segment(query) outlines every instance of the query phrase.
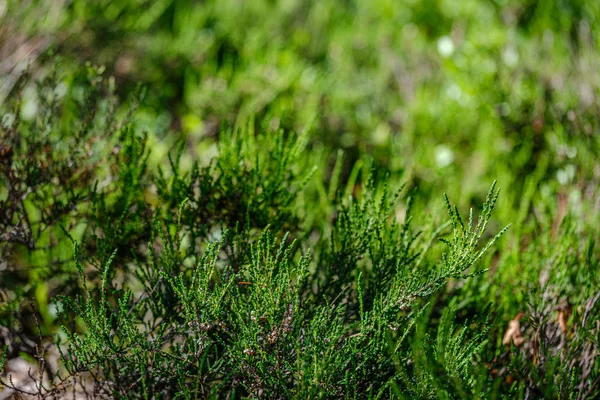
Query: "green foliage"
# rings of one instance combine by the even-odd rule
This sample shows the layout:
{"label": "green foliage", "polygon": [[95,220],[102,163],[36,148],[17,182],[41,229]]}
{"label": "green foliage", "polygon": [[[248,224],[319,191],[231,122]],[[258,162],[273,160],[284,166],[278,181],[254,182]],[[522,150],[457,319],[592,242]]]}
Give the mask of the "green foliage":
{"label": "green foliage", "polygon": [[547,398],[592,399],[600,396],[599,331],[600,327],[599,188],[598,84],[600,7],[585,1],[346,1],[215,1],[161,0],[0,2],[0,386],[0,396],[131,398]]}
{"label": "green foliage", "polygon": [[[205,168],[196,163],[186,172],[181,167],[182,146],[170,160],[170,174],[147,170],[149,151],[144,136],[136,134],[132,123],[126,122],[116,131],[119,144],[110,151],[114,160],[105,185],[89,184],[88,234],[77,240],[63,227],[68,238],[75,241],[74,258],[80,285],[79,294],[57,296],[55,302],[64,343],[57,343],[62,355],[61,370],[56,372],[56,386],[89,372],[95,393],[120,397],[204,397],[219,394],[283,397],[308,396],[323,398],[355,395],[380,396],[390,391],[398,375],[395,359],[409,357],[411,349],[402,344],[413,326],[421,298],[428,298],[452,278],[464,278],[463,274],[496,239],[481,250],[476,250],[498,195],[492,186],[479,225],[466,227],[453,224],[454,240],[438,269],[433,259],[420,257],[418,236],[411,231],[410,196],[406,201],[406,219],[401,225],[393,215],[400,191],[390,196],[388,179],[378,186],[374,172],[356,195],[343,200],[343,189],[322,208],[334,211],[335,219],[315,246],[316,252],[313,262],[308,250],[295,243],[305,235],[298,219],[298,194],[315,173],[298,162],[305,144],[304,138],[286,139],[282,132],[255,135],[252,131],[224,132],[217,158]],[[463,370],[462,357],[456,363],[457,375]],[[450,216],[455,223],[459,216],[452,207]],[[418,266],[432,263],[428,270]]]}
{"label": "green foliage", "polygon": [[456,312],[456,307],[451,305],[444,310],[439,322],[435,339],[425,331],[417,332],[413,340],[411,358],[403,360],[409,368],[401,364],[398,368],[398,376],[399,380],[395,388],[398,397],[415,398],[462,398],[481,397],[485,395],[482,390],[482,385],[477,379],[483,372],[478,364],[478,358],[487,342],[486,338],[490,328],[489,321],[482,320],[475,324],[468,325],[458,328],[453,320]]}
{"label": "green foliage", "polygon": [[[195,249],[184,245],[181,239],[183,223],[170,235],[158,220],[153,226],[160,239],[158,251],[149,241],[147,261],[137,265],[139,282],[144,289],[136,300],[130,288],[109,286],[108,274],[117,251],[104,264],[97,290],[89,287],[75,246],[75,260],[86,295],[81,298],[60,297],[65,309],[63,318],[80,318],[86,328],[84,337],[62,326],[68,341],[66,371],[71,375],[92,370],[101,380],[95,390],[107,390],[120,397],[138,397],[145,393],[151,397],[182,395],[195,398],[218,393],[244,393],[255,396],[267,393],[272,397],[308,395],[319,397],[348,396],[352,394],[379,395],[385,391],[396,376],[392,357],[407,357],[400,348],[404,337],[409,333],[413,311],[402,315],[401,310],[413,309],[412,300],[426,297],[441,287],[441,281],[457,275],[456,270],[440,272],[422,282],[403,282],[401,274],[388,281],[379,281],[377,276],[364,280],[372,285],[377,282],[387,289],[370,305],[365,305],[364,291],[358,282],[355,298],[334,299],[323,304],[306,296],[311,261],[307,255],[297,254],[296,247],[285,234],[278,245],[269,228],[250,243],[248,257],[238,254],[233,257],[242,263],[234,266],[221,256],[235,234],[225,231],[218,242],[203,243]],[[450,372],[464,378],[466,363],[481,346],[469,345],[444,366]],[[453,345],[446,343],[445,335],[454,336],[454,327],[446,321],[441,327],[449,332],[440,331],[436,352],[449,351],[444,347],[463,345],[464,328]],[[394,265],[399,269],[409,269],[414,257]],[[382,241],[374,234],[367,242],[374,247]],[[462,271],[473,264],[456,260]],[[486,203],[485,212],[490,213],[494,201]],[[190,228],[191,240],[198,240]],[[493,199],[497,195],[491,190],[489,198]]]}
{"label": "green foliage", "polygon": [[156,185],[159,200],[174,212],[185,199],[189,200],[181,217],[184,224],[200,231],[196,233],[205,237],[210,233],[210,229],[219,224],[229,227],[264,229],[267,225],[277,229],[298,230],[298,222],[293,207],[299,192],[310,178],[314,171],[298,171],[298,160],[306,145],[305,138],[285,138],[282,131],[262,133],[255,136],[251,126],[247,129],[241,129],[235,132],[222,132],[218,150],[220,156],[206,167],[200,167],[199,161],[195,161],[190,172],[180,171],[180,159],[184,149],[181,145],[174,158],[170,158],[171,170],[170,178],[160,169]]}

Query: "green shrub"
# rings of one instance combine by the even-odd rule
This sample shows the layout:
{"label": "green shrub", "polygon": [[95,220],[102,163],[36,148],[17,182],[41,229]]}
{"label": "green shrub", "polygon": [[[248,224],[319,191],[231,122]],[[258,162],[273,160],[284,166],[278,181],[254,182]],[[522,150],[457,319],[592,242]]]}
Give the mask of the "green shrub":
{"label": "green shrub", "polygon": [[[345,2],[254,2],[165,0],[0,2],[0,294],[1,397],[182,398],[593,398],[600,397],[598,276],[599,158],[597,90],[599,8],[589,1],[477,1]],[[464,220],[458,211],[472,208]]]}

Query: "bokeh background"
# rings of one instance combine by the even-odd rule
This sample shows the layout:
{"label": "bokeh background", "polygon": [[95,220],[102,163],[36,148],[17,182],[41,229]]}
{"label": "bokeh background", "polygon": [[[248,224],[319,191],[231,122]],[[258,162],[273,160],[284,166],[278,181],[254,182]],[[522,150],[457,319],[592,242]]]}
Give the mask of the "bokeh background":
{"label": "bokeh background", "polygon": [[[516,201],[527,177],[536,171],[557,190],[568,192],[568,184],[597,179],[599,56],[598,52],[600,3],[585,1],[417,1],[193,1],[189,0],[59,1],[1,1],[0,8],[1,100],[9,94],[21,72],[28,67],[32,74],[44,74],[59,56],[64,70],[87,63],[103,69],[103,76],[113,76],[119,93],[124,96],[139,84],[146,85],[147,93],[137,116],[164,151],[182,136],[198,154],[209,149],[221,125],[242,124],[250,115],[271,126],[297,131],[310,127],[313,150],[344,148],[349,165],[363,153],[373,156],[377,165],[394,173],[402,171],[424,191],[460,189],[460,200],[464,206],[483,194],[491,180],[498,179],[501,187],[510,187]],[[29,90],[30,98],[31,108],[36,104],[35,91]],[[71,79],[66,90],[73,91],[78,81]]]}

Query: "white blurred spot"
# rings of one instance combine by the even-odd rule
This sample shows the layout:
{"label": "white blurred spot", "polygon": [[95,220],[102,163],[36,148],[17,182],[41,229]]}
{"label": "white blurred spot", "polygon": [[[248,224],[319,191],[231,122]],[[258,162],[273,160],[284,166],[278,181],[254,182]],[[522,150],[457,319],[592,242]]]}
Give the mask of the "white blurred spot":
{"label": "white blurred spot", "polygon": [[15,117],[14,114],[10,113],[7,113],[3,115],[2,120],[2,124],[3,128],[7,129],[11,128],[14,122]]}
{"label": "white blurred spot", "polygon": [[449,36],[444,36],[439,39],[437,44],[438,52],[439,52],[441,56],[446,58],[450,56],[454,53],[455,47],[455,46],[452,40]]}
{"label": "white blurred spot", "polygon": [[30,87],[24,90],[23,95],[23,102],[21,108],[21,117],[25,120],[30,120],[34,119],[37,113],[38,107],[38,99],[37,94],[34,88]]}
{"label": "white blurred spot", "polygon": [[513,67],[517,65],[519,60],[519,56],[517,50],[512,46],[508,46],[503,50],[502,55],[503,62],[509,67]]}
{"label": "white blurred spot", "polygon": [[556,175],[557,179],[561,185],[565,185],[572,181],[574,179],[575,175],[575,166],[571,164],[568,164],[570,165],[566,165],[563,169],[558,170]]}
{"label": "white blurred spot", "polygon": [[[52,303],[48,305],[48,313],[51,317],[56,318],[58,317],[59,309],[56,304]],[[59,301],[59,305],[60,307],[60,303]]]}
{"label": "white blurred spot", "polygon": [[455,83],[454,83],[450,85],[446,91],[447,95],[454,100],[460,100],[462,96],[462,91],[459,85]]}
{"label": "white blurred spot", "polygon": [[438,167],[443,168],[448,166],[452,163],[454,159],[454,155],[452,150],[448,146],[444,145],[438,145],[435,149],[435,161]]}
{"label": "white blurred spot", "polygon": [[62,99],[67,92],[67,85],[62,82],[58,84],[54,90],[54,94],[55,94],[58,100]]}

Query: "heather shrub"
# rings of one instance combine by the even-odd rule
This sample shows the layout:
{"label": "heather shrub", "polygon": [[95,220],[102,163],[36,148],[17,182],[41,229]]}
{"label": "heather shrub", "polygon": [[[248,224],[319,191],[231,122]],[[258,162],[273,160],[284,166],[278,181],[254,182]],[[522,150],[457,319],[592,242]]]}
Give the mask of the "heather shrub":
{"label": "heather shrub", "polygon": [[598,353],[600,262],[598,251],[599,194],[597,82],[599,8],[588,2],[474,2],[421,1],[403,2],[274,2],[107,1],[0,2],[0,371],[0,397],[31,398],[547,398],[592,399],[600,396]]}

